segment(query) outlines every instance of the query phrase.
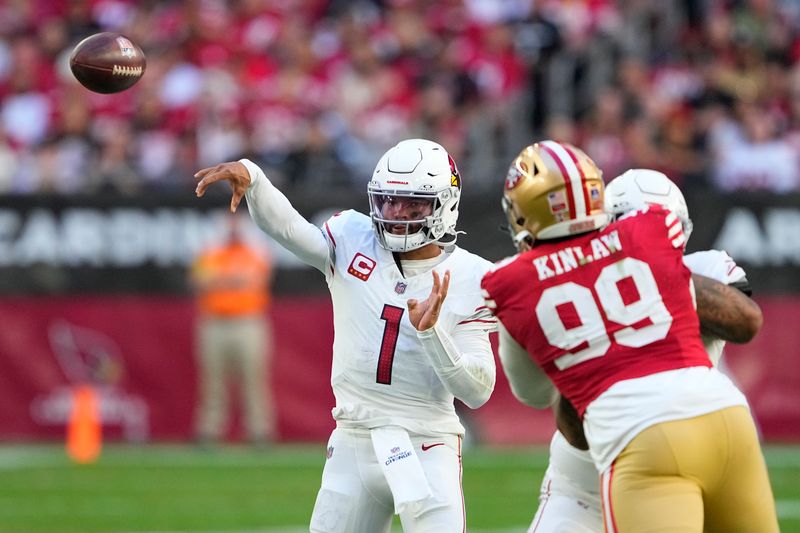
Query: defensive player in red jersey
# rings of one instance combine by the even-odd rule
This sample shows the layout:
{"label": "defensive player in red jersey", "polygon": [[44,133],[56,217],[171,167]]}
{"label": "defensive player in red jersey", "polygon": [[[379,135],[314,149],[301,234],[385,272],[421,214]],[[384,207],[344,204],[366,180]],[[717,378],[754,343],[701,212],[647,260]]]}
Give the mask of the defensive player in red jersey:
{"label": "defensive player in red jersey", "polygon": [[[587,446],[574,447],[560,431],[555,431],[550,444],[549,464],[541,485],[538,508],[527,533],[596,533],[603,530],[599,477]],[[684,255],[684,262],[692,272],[722,282],[725,286],[708,285],[708,281],[701,277],[695,279],[698,308],[704,345],[712,363],[716,365],[720,358],[726,341],[747,342],[756,334],[763,320],[759,306],[747,296],[751,290],[744,271],[725,251],[707,250]],[[663,173],[647,169],[631,169],[605,185],[604,206],[609,216],[618,217],[632,211],[645,209],[652,204],[660,205],[677,215],[682,224],[684,235],[688,240],[693,226],[684,197],[676,185]],[[538,383],[532,380],[520,379],[520,372],[516,372],[513,382],[515,395],[528,406],[530,398],[539,396],[542,390],[547,391],[549,382]],[[576,442],[581,442],[582,428],[578,419],[564,427],[564,413],[558,411],[561,428]],[[514,368],[517,356],[521,365],[535,365],[525,351],[518,354],[501,353],[507,367]],[[520,251],[527,251],[531,247],[526,239],[517,243]],[[542,404],[532,403],[532,407],[542,408]]]}
{"label": "defensive player in red jersey", "polygon": [[[610,224],[603,208],[603,184],[600,171],[583,152],[569,145],[546,141],[526,147],[511,165],[505,185],[503,207],[517,239],[529,239],[532,249],[502,262],[482,279],[485,296],[500,322],[500,356],[513,387],[517,372],[532,380],[542,370],[579,414],[595,465],[600,472],[604,527],[608,532],[685,531],[778,531],[777,520],[766,468],[745,398],[729,379],[713,367],[703,347],[690,273],[683,263],[684,232],[679,217],[659,206],[633,212]],[[518,357],[510,369],[503,354],[526,352],[535,364],[524,365]]]}

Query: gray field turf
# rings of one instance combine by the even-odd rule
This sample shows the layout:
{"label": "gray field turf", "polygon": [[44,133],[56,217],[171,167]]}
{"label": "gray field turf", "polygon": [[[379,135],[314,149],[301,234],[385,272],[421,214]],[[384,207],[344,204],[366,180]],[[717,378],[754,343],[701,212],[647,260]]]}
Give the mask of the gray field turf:
{"label": "gray field turf", "polygon": [[[138,446],[107,445],[99,461],[90,465],[74,465],[65,457],[62,447],[54,445],[0,446],[0,531],[12,533],[179,532],[295,533],[307,530],[307,522],[315,498],[324,457],[324,445],[281,445],[264,452],[233,446],[206,452],[185,446],[156,445]],[[538,487],[547,461],[545,448],[507,449],[475,448],[464,450],[464,485],[468,511],[468,531],[478,533],[523,533],[535,509]],[[765,448],[783,533],[800,532],[800,446],[770,446]]]}

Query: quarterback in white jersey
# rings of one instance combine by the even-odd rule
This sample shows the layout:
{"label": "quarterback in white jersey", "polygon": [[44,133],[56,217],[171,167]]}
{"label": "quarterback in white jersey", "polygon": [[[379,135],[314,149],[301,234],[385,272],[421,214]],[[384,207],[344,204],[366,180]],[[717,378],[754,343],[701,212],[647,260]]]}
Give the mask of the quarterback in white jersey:
{"label": "quarterback in white jersey", "polygon": [[[598,472],[588,451],[581,450],[571,445],[560,432],[556,431],[551,441],[549,464],[540,489],[539,507],[527,533],[598,533],[603,531],[602,505]],[[627,172],[610,182],[605,189],[606,211],[615,216],[644,207],[648,204],[659,204],[677,214],[681,220],[687,240],[692,229],[692,225],[684,198],[679,189],[662,173],[641,169],[635,169]],[[744,270],[724,251],[708,250],[684,255],[684,263],[692,272],[738,288],[749,295],[750,291]],[[713,364],[718,364],[726,341],[711,333],[703,332],[703,343]]]}
{"label": "quarterback in white jersey", "polygon": [[328,442],[327,460],[310,527],[311,532],[342,533],[377,533],[389,531],[393,514],[399,514],[405,531],[464,532],[465,514],[461,482],[461,442],[464,431],[454,408],[454,397],[474,409],[487,401],[495,384],[495,365],[488,335],[497,323],[485,307],[478,282],[492,263],[455,246],[461,179],[455,165],[443,147],[430,141],[415,139],[400,142],[381,158],[369,183],[370,217],[351,210],[332,216],[321,229],[306,221],[271,183],[259,167],[247,159],[199,171],[198,196],[214,181],[228,180],[234,190],[232,210],[245,194],[252,217],[268,235],[325,275],[333,303],[335,333],[331,382],[337,405],[331,410],[337,425]]}

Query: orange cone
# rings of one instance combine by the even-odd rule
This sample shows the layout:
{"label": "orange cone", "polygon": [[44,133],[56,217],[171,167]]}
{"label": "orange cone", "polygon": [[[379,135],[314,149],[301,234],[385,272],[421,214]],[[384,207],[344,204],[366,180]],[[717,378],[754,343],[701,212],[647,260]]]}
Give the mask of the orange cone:
{"label": "orange cone", "polygon": [[82,464],[91,463],[99,457],[102,444],[102,435],[97,396],[95,391],[91,386],[81,385],[74,389],[72,397],[72,409],[68,423],[67,431],[66,450],[69,457],[74,461]]}

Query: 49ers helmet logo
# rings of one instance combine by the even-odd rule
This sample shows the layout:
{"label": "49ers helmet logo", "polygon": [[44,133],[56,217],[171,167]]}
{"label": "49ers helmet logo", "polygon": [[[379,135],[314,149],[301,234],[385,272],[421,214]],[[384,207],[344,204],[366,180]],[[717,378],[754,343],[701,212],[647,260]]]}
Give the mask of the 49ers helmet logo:
{"label": "49ers helmet logo", "polygon": [[511,190],[517,186],[524,175],[522,171],[518,168],[516,166],[512,166],[509,170],[506,177],[505,184],[505,190]]}

